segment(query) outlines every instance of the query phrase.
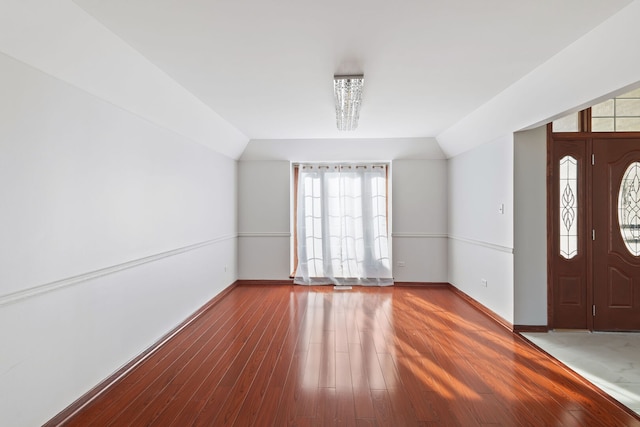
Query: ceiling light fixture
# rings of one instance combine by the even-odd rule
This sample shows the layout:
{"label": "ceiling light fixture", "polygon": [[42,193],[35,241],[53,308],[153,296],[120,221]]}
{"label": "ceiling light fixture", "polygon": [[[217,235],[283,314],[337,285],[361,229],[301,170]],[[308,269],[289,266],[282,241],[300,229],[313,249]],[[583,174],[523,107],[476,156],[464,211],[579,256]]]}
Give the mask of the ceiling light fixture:
{"label": "ceiling light fixture", "polygon": [[334,90],[337,124],[337,128],[341,131],[350,131],[357,129],[364,79],[364,75],[334,75]]}

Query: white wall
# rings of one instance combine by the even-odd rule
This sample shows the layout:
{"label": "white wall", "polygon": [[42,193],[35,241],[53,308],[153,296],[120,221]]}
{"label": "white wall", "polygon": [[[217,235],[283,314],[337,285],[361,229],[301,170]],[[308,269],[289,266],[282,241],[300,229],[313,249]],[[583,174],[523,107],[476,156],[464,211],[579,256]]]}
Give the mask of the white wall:
{"label": "white wall", "polygon": [[[449,282],[511,323],[514,321],[513,282],[513,136],[509,135],[483,145],[449,160],[448,181],[449,205]],[[482,286],[481,279],[487,280],[487,287]],[[504,213],[500,213],[499,208],[504,205]]]}
{"label": "white wall", "polygon": [[532,130],[519,132],[514,135],[514,301],[514,325],[547,325],[547,251],[546,200],[546,125]]}
{"label": "white wall", "polygon": [[0,173],[0,325],[0,426],[30,426],[42,424],[150,345],[236,279],[236,162],[184,137],[152,123],[0,53]]}
{"label": "white wall", "polygon": [[[290,186],[291,162],[320,161],[392,161],[392,234],[394,265],[393,274],[396,281],[447,282],[447,230],[446,161],[434,138],[376,140],[270,140],[250,141],[239,163],[239,278],[244,279],[287,279],[291,273]],[[397,268],[397,260],[405,262],[405,267]]]}
{"label": "white wall", "polygon": [[249,139],[187,90],[81,8],[72,0],[21,0],[3,2],[0,17],[0,51],[57,78],[174,132],[232,158],[238,158]]}

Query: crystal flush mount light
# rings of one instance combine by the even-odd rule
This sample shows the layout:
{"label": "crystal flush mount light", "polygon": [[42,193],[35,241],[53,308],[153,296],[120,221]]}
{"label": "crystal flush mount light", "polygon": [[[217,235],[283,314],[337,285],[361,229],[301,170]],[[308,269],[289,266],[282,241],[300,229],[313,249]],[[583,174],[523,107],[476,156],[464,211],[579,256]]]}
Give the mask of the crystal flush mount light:
{"label": "crystal flush mount light", "polygon": [[364,75],[334,75],[334,91],[336,112],[337,124],[337,128],[341,131],[349,131],[357,129],[364,79]]}

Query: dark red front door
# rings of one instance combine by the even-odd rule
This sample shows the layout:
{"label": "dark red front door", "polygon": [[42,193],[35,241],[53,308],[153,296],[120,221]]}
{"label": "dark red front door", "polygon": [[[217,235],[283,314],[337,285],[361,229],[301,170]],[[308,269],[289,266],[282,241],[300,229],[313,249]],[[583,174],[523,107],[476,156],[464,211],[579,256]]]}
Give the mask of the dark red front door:
{"label": "dark red front door", "polygon": [[592,196],[593,228],[594,232],[592,264],[593,276],[593,302],[594,308],[593,329],[605,331],[640,330],[640,138],[593,138],[594,162],[592,180]]}

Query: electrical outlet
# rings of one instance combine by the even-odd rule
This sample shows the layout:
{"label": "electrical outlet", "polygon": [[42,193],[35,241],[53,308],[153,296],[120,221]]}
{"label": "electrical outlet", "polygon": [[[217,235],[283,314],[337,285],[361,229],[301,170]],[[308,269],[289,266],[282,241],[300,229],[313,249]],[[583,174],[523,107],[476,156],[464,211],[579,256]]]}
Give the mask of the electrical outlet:
{"label": "electrical outlet", "polygon": [[481,283],[483,287],[487,287],[488,285],[487,280],[485,279],[481,279]]}
{"label": "electrical outlet", "polygon": [[398,267],[405,267],[406,265],[407,264],[403,261],[399,261],[397,264]]}

